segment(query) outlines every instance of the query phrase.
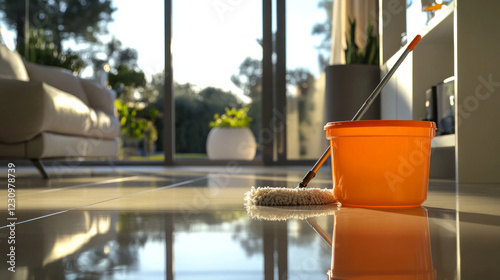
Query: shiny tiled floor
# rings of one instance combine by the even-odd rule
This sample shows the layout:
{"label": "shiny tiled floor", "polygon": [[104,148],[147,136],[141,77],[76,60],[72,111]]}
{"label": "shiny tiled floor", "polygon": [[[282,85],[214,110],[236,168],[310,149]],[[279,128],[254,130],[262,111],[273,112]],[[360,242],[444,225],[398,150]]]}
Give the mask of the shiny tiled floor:
{"label": "shiny tiled floor", "polygon": [[[5,186],[0,191],[0,279],[171,279],[180,280],[203,279],[328,279],[327,271],[331,270],[334,279],[500,279],[500,185],[457,185],[451,182],[431,181],[427,201],[419,208],[403,210],[377,210],[331,206],[304,209],[290,208],[270,208],[244,209],[243,194],[252,186],[295,186],[309,167],[267,168],[228,166],[207,168],[183,167],[167,168],[153,167],[93,168],[83,167],[59,173],[50,180],[42,180],[32,168],[16,169],[16,209],[13,217],[7,214],[8,194]],[[311,184],[317,187],[331,187],[331,177],[327,168],[323,168]],[[14,244],[15,273],[9,271],[9,262]],[[2,185],[7,186],[6,172],[1,172]],[[16,217],[15,229],[7,226]]]}

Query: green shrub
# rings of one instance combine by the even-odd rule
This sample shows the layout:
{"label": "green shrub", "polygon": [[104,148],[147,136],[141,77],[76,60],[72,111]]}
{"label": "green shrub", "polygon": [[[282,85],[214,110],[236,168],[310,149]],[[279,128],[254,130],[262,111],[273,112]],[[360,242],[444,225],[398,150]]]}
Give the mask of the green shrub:
{"label": "green shrub", "polygon": [[215,128],[246,128],[250,127],[250,125],[252,118],[247,115],[249,108],[245,107],[238,110],[234,108],[230,109],[226,107],[225,109],[225,113],[221,115],[217,114],[214,115],[214,121],[210,122],[210,127]]}

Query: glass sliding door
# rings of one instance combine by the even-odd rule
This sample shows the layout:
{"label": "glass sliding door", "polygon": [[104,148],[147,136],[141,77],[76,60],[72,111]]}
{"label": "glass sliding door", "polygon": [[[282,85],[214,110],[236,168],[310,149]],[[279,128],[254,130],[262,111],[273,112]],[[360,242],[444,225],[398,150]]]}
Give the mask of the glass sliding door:
{"label": "glass sliding door", "polygon": [[207,159],[206,142],[215,114],[222,115],[231,109],[239,110],[243,108],[252,119],[250,129],[259,143],[261,113],[262,69],[262,3],[258,1],[194,1],[172,0],[172,43],[171,48],[172,56],[173,90],[175,113],[175,139],[174,160],[197,159]]}
{"label": "glass sliding door", "polygon": [[287,142],[287,160],[310,159],[318,159],[326,148],[327,143],[323,129],[324,123],[324,95],[325,85],[324,68],[328,63],[330,51],[331,25],[332,1],[324,0],[312,1],[286,0],[286,86],[287,128],[286,136]]}
{"label": "glass sliding door", "polygon": [[[119,159],[134,162],[147,160],[170,164],[173,160],[202,159],[202,164],[207,159],[206,142],[215,115],[220,115],[231,109],[239,110],[243,108],[252,119],[249,126],[257,142],[256,161],[262,160],[267,164],[287,164],[288,160],[313,160],[319,157],[327,145],[323,132],[324,68],[329,58],[332,1],[325,0],[311,1],[292,0],[256,1],[152,0],[145,3],[129,0],[55,1],[41,1],[29,0],[28,10],[21,1],[5,3],[1,19],[2,41],[12,49],[16,49],[29,60],[42,64],[43,56],[56,54],[56,59],[69,61],[70,70],[84,78],[92,79],[114,90],[117,95],[118,116],[121,122]],[[165,61],[170,62],[164,51],[170,52],[172,69],[168,66],[169,77],[165,77]],[[80,18],[82,11],[90,9],[96,17]],[[171,129],[164,116],[175,111]],[[23,19],[26,12],[30,15],[26,27]],[[73,12],[72,20],[62,20]],[[276,26],[285,26],[283,34]],[[167,88],[172,78],[172,92]],[[163,97],[173,95],[172,102]],[[165,41],[171,43],[166,49]]]}
{"label": "glass sliding door", "polygon": [[162,116],[165,111],[163,107],[165,55],[164,34],[164,0],[151,0],[144,3],[130,0],[113,0],[113,6],[116,10],[113,14],[113,21],[108,25],[109,32],[106,36],[104,52],[99,53],[98,60],[106,60],[111,66],[108,76],[109,84],[117,93],[117,103],[118,112],[121,123],[121,135],[120,158],[124,160],[135,162],[142,161],[152,161],[163,162],[163,127]]}

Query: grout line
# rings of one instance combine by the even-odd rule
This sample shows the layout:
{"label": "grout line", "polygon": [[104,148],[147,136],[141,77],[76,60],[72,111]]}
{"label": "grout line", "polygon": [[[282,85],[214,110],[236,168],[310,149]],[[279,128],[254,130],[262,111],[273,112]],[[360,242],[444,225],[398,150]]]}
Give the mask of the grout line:
{"label": "grout line", "polygon": [[45,190],[39,191],[31,192],[27,194],[23,194],[23,196],[28,196],[43,193],[47,193],[57,191],[70,189],[98,185],[107,184],[111,183],[122,182],[135,179],[135,178],[139,178],[139,176],[130,176],[132,177],[121,178],[111,179],[92,183],[88,183],[71,186],[65,187],[60,187],[52,189]]}
{"label": "grout line", "polygon": [[[208,176],[201,177],[168,185],[159,188],[151,189],[131,194],[121,196],[97,202],[84,205],[53,213],[33,218],[15,223],[14,226],[25,223],[61,214],[71,211],[81,209],[86,207],[103,203],[119,199],[133,196],[150,192],[165,189],[171,188],[188,184],[208,179]],[[0,229],[6,228],[13,225],[6,225],[0,227]]]}

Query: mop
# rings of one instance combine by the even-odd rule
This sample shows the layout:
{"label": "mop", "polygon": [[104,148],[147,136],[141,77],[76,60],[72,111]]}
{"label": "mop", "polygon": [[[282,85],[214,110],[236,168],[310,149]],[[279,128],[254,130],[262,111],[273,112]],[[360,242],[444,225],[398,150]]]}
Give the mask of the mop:
{"label": "mop", "polygon": [[[331,147],[329,146],[310,171],[304,177],[296,188],[290,188],[252,187],[250,191],[246,193],[244,199],[247,206],[288,206],[311,205],[323,205],[337,202],[331,189],[306,188],[308,184],[314,177],[319,169],[329,156]],[[357,121],[361,119],[383,88],[406,57],[414,48],[422,37],[418,34],[407,47],[390,71],[386,74],[353,118],[352,121]]]}

